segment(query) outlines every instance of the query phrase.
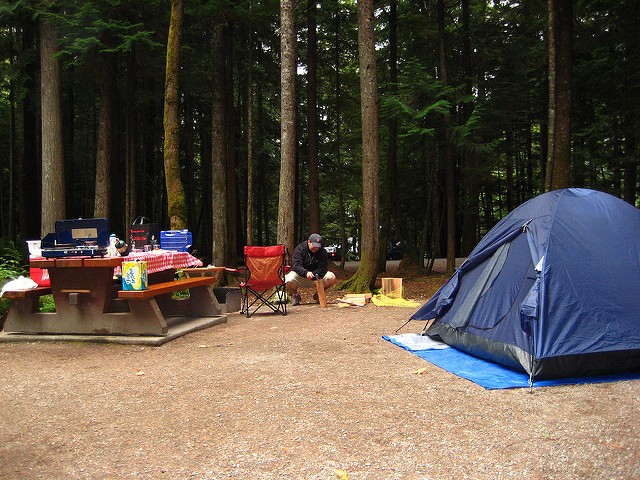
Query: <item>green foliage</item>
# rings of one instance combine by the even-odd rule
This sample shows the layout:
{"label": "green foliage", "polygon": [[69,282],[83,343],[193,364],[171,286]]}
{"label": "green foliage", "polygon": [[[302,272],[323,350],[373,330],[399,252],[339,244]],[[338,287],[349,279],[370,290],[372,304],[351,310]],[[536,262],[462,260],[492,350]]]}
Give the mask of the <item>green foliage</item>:
{"label": "green foliage", "polygon": [[0,242],[0,283],[4,284],[8,280],[18,278],[19,276],[28,274],[28,270],[26,266],[26,260],[24,252],[16,246],[14,241],[2,239]]}
{"label": "green foliage", "polygon": [[61,42],[59,55],[64,64],[78,66],[90,61],[90,56],[99,53],[125,53],[131,51],[135,45],[144,45],[151,48],[163,48],[163,41],[157,34],[157,23],[152,22],[161,11],[159,2],[131,2],[124,0],[99,0],[87,2],[61,2],[59,13],[49,13],[49,18],[57,24],[61,35]]}
{"label": "green foliage", "polygon": [[[6,282],[28,274],[28,270],[26,266],[26,260],[23,251],[16,247],[15,242],[4,239],[0,239],[0,285],[4,285]],[[10,305],[10,300],[0,299],[0,316],[4,316]]]}

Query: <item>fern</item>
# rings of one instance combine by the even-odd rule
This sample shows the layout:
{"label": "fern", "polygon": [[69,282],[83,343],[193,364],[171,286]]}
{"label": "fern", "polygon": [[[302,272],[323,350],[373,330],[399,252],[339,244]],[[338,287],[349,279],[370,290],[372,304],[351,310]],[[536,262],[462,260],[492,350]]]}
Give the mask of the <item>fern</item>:
{"label": "fern", "polygon": [[17,248],[14,241],[7,241],[5,246],[0,248],[0,283],[4,284],[5,281],[9,279],[14,279],[22,275],[26,275],[28,271],[24,252]]}

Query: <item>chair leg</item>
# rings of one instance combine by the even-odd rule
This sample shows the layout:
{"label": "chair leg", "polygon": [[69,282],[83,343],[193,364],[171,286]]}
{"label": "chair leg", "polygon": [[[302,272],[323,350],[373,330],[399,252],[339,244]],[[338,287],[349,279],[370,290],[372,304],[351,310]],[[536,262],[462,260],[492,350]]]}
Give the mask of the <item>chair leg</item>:
{"label": "chair leg", "polygon": [[[261,308],[261,307],[266,306],[271,309],[274,313],[280,312],[283,316],[287,314],[286,309],[286,301],[282,303],[281,299],[286,297],[286,289],[284,285],[283,286],[279,286],[262,291],[257,291],[247,287],[247,293],[243,300],[243,313],[249,318]],[[250,293],[254,297],[252,302],[248,299]]]}

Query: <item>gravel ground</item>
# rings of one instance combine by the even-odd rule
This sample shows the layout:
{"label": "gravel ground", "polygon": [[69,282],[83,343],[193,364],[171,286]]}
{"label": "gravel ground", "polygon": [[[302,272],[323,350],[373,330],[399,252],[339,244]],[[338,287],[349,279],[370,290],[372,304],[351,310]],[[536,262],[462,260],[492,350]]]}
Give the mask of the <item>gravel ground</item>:
{"label": "gravel ground", "polygon": [[[239,314],[229,315],[228,323],[193,333],[158,347],[78,343],[0,343],[0,479],[337,479],[640,479],[640,381],[557,387],[489,391],[449,373],[381,339],[382,335],[393,334],[416,309],[374,306],[339,308],[331,291],[328,309],[307,303],[290,309],[286,317],[269,313],[247,319]],[[406,296],[423,303],[442,279],[405,279]],[[419,332],[423,325],[412,321],[401,333]]]}

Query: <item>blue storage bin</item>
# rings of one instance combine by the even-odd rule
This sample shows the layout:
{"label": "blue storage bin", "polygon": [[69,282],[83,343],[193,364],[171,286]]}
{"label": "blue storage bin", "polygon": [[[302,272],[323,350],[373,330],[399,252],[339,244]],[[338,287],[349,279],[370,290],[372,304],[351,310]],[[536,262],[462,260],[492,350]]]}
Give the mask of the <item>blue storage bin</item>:
{"label": "blue storage bin", "polygon": [[189,251],[192,245],[192,233],[185,229],[183,230],[164,230],[160,232],[160,249],[179,251]]}

